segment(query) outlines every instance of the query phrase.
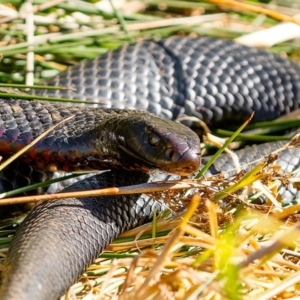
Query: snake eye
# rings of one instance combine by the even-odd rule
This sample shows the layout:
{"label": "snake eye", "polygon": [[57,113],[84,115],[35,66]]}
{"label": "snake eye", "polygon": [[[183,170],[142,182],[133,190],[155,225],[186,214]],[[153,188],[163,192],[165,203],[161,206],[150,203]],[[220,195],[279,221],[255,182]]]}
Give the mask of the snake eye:
{"label": "snake eye", "polygon": [[156,147],[159,143],[160,141],[160,137],[154,133],[149,133],[148,139],[149,143],[152,147]]}

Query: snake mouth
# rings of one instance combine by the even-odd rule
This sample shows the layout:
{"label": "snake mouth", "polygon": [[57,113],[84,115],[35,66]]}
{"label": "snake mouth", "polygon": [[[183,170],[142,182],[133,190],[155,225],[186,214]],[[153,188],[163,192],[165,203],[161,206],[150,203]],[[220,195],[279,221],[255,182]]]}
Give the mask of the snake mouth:
{"label": "snake mouth", "polygon": [[192,149],[189,148],[182,154],[179,153],[170,149],[165,152],[166,153],[164,159],[156,159],[155,162],[150,161],[139,155],[129,150],[124,147],[120,146],[124,153],[128,154],[128,159],[127,161],[130,165],[131,157],[136,159],[134,162],[136,168],[140,167],[141,170],[159,169],[159,170],[178,175],[185,176],[190,175],[195,172],[200,168],[201,160],[201,156],[200,152],[196,152]]}
{"label": "snake mouth", "polygon": [[189,148],[182,154],[179,153],[181,152],[172,152],[172,155],[170,161],[172,163],[166,166],[166,170],[171,173],[183,176],[187,176],[190,175],[195,172],[200,168],[201,162],[201,155],[200,151],[194,151],[194,149]]}
{"label": "snake mouth", "polygon": [[[142,156],[140,156],[132,151],[121,145],[119,145],[119,149],[123,151],[123,152],[127,157],[126,163],[129,165],[129,169],[131,169],[131,165],[134,165],[136,169],[146,170],[150,171],[150,169],[157,168],[157,167],[153,162],[149,161]],[[123,161],[123,165],[125,165],[125,158]],[[134,158],[135,158],[135,160],[131,160]]]}

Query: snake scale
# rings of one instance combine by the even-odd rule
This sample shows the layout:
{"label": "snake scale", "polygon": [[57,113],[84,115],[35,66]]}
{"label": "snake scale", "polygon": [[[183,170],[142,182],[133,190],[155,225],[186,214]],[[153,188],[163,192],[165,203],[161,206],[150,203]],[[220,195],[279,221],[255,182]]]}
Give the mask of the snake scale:
{"label": "snake scale", "polygon": [[[41,91],[42,95],[58,96],[93,101],[92,107],[67,107],[41,102],[21,100],[0,100],[1,120],[0,133],[1,155],[5,156],[14,152],[51,125],[75,113],[75,120],[64,123],[42,141],[19,161],[19,169],[2,172],[0,179],[2,191],[50,177],[43,169],[44,165],[67,171],[86,168],[101,169],[109,167],[114,170],[76,183],[65,190],[70,191],[101,187],[136,184],[149,180],[148,171],[158,168],[166,171],[184,175],[190,174],[200,166],[199,138],[187,127],[161,118],[170,120],[186,115],[198,117],[209,124],[238,123],[246,119],[255,110],[255,121],[274,119],[297,109],[300,103],[300,66],[286,59],[262,50],[254,49],[225,40],[205,38],[173,37],[156,41],[146,41],[124,46],[92,60],[85,61],[57,76],[49,84],[76,88],[75,90],[59,91]],[[151,220],[154,208],[159,212],[163,205],[144,195],[130,196],[94,197],[43,203],[31,211],[16,233],[7,256],[0,299],[5,300],[19,299],[54,300],[66,292],[68,288],[107,245],[122,232]],[[237,151],[242,164],[264,155],[281,146],[281,141]],[[278,162],[284,170],[290,171],[299,166],[300,150],[296,148],[281,152]],[[208,172],[212,174],[232,169],[232,162],[224,154]],[[22,175],[22,164],[31,164],[27,173]],[[143,112],[136,112],[129,109],[147,110],[159,117]],[[99,142],[91,142],[91,135]],[[6,120],[3,111],[8,116]]]}

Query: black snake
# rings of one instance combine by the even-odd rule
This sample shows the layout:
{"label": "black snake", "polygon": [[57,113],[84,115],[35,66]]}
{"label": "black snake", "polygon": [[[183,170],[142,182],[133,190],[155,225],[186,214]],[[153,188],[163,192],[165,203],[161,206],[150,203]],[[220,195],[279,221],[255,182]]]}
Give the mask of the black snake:
{"label": "black snake", "polygon": [[[199,150],[198,139],[187,127],[140,112],[136,113],[127,109],[135,108],[146,110],[166,119],[172,119],[185,115],[196,116],[210,124],[242,122],[255,110],[255,121],[276,118],[298,108],[300,103],[300,67],[290,61],[270,53],[242,46],[229,41],[204,38],[173,37],[164,40],[143,42],[126,46],[90,61],[83,62],[55,78],[50,84],[76,87],[75,91],[44,91],[43,95],[53,95],[93,101],[95,106],[102,105],[107,109],[56,106],[52,104],[19,100],[1,100],[1,154],[8,155],[17,150],[52,124],[72,114],[76,115],[75,121],[64,124],[39,144],[19,163],[32,164],[28,175],[22,175],[22,169],[1,174],[2,189],[23,185],[41,178],[44,172],[40,170],[46,159],[46,164],[67,171],[85,168],[126,168],[122,172],[112,171],[75,184],[66,190],[76,190],[112,185],[126,185],[148,181],[148,176],[145,171],[156,168],[180,174],[191,174],[199,164]],[[43,203],[33,210],[21,225],[14,238],[6,262],[0,300],[14,299],[55,299],[62,295],[84,270],[87,265],[120,233],[150,220],[154,207],[159,211],[162,206],[145,195],[122,196],[76,199]],[[238,153],[242,163],[246,163],[279,147],[282,143],[276,142],[263,146],[258,146]],[[284,169],[291,171],[299,166],[299,148],[287,150],[281,153],[278,161]],[[222,156],[208,172],[215,173],[233,167],[227,156]],[[127,113],[141,118],[134,122],[124,117]],[[89,129],[98,122],[101,134]],[[91,134],[99,143],[91,142]]]}

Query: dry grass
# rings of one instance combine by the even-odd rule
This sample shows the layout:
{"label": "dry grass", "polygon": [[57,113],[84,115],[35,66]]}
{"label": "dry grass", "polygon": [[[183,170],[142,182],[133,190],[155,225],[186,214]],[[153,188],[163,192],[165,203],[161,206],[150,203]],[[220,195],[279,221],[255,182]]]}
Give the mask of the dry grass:
{"label": "dry grass", "polygon": [[[189,210],[169,219],[158,219],[154,231],[149,224],[126,233],[113,243],[106,252],[101,255],[63,299],[261,299],[300,299],[299,234],[298,215],[299,203],[282,209],[277,184],[297,183],[297,179],[281,173],[274,160],[266,159],[250,173],[239,172],[234,178],[227,180],[220,176],[212,178],[198,179],[180,183],[184,189],[189,183],[198,188],[198,194],[179,199]],[[164,1],[148,0],[127,2],[114,0],[114,8],[108,0],[97,3],[90,1],[37,0],[23,5],[21,0],[0,3],[0,51],[2,58],[0,69],[0,82],[12,84],[42,84],[44,79],[51,77],[79,60],[92,57],[118,47],[125,42],[147,38],[168,36],[174,33],[178,34],[203,35],[235,39],[263,29],[275,28],[282,21],[298,21],[294,17],[299,11],[299,4],[291,2],[294,6],[280,6],[263,4],[256,1],[180,1],[168,0]],[[299,62],[299,44],[285,41],[275,46],[271,36],[266,42],[273,46],[270,50],[290,57]],[[12,233],[11,222],[1,222],[0,241],[3,257]],[[179,211],[178,199],[183,193],[170,189],[162,194],[172,210]],[[267,193],[266,205],[255,205],[248,201],[248,195],[256,192]],[[264,186],[272,186],[266,191],[259,182],[263,182]],[[216,204],[222,198],[226,205]]]}

